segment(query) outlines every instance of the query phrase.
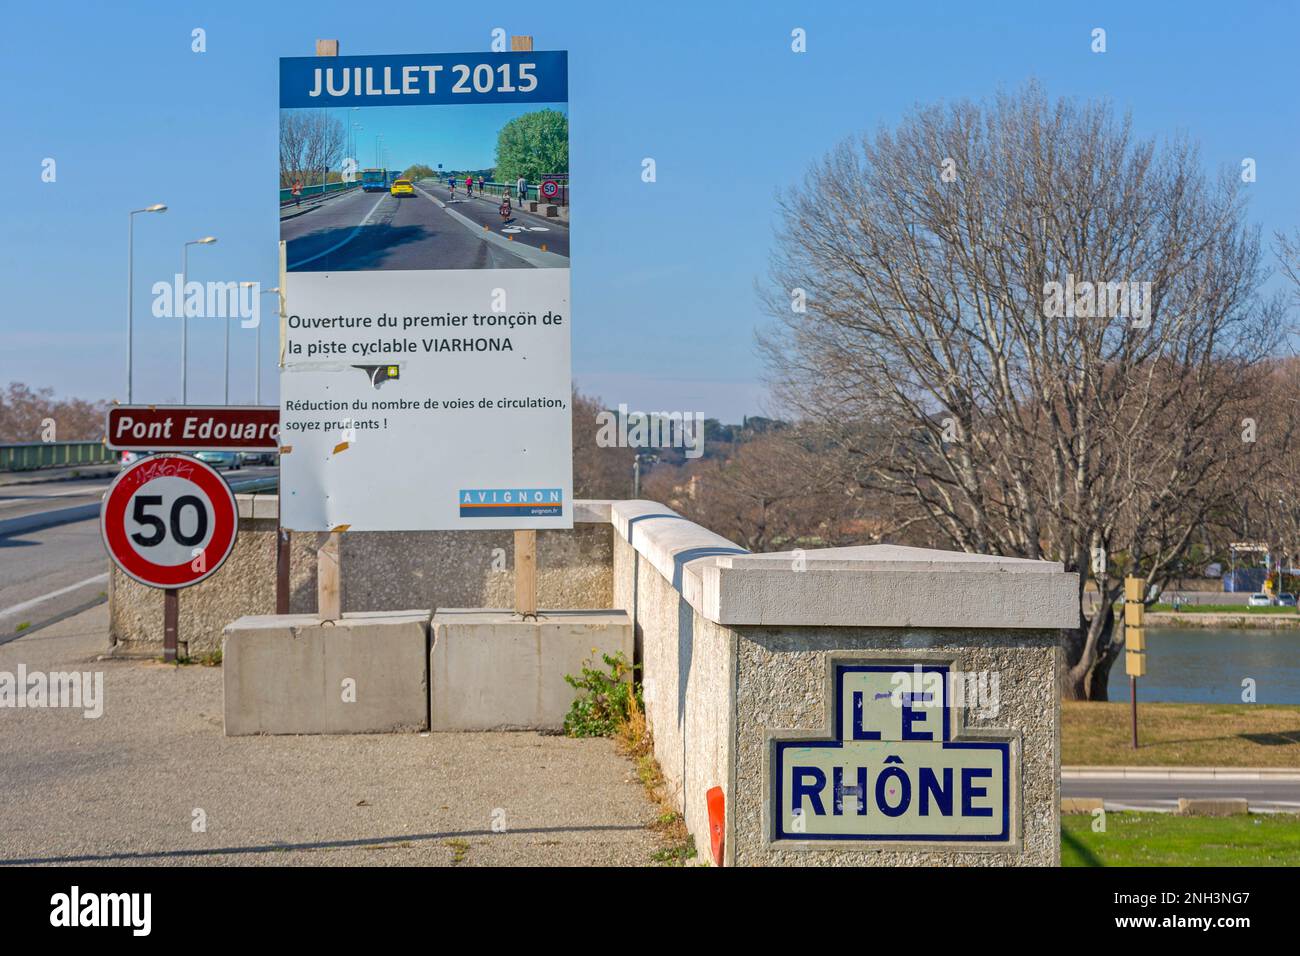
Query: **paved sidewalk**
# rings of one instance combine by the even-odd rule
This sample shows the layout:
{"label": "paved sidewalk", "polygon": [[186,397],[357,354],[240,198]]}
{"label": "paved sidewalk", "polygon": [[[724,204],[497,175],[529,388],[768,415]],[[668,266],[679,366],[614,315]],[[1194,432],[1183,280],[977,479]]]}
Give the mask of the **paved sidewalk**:
{"label": "paved sidewalk", "polygon": [[[0,671],[101,671],[104,675],[103,716],[88,720],[79,709],[0,709],[0,865],[20,863],[258,865],[648,865],[661,842],[646,826],[656,815],[629,763],[608,740],[578,740],[532,733],[435,734],[226,738],[223,734],[221,669],[95,659],[106,648],[107,606],[100,606],[0,647]],[[193,832],[196,810],[206,815],[206,832]]]}

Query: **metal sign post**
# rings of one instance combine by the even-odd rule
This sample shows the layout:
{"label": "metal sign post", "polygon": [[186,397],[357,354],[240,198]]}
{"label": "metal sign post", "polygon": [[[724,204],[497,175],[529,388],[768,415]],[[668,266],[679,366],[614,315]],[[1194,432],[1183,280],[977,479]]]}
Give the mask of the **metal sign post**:
{"label": "metal sign post", "polygon": [[174,662],[178,655],[179,604],[179,590],[175,588],[164,588],[164,660],[168,662]]}

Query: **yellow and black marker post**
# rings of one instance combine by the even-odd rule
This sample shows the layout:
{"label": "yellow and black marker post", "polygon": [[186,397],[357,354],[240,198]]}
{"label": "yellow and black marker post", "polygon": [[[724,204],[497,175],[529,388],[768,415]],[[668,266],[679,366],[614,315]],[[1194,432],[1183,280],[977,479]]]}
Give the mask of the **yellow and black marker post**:
{"label": "yellow and black marker post", "polygon": [[1132,745],[1134,749],[1138,749],[1136,684],[1137,678],[1146,675],[1146,647],[1144,623],[1144,601],[1145,581],[1141,578],[1129,576],[1125,580],[1125,593],[1124,616],[1126,656],[1126,669],[1130,682]]}

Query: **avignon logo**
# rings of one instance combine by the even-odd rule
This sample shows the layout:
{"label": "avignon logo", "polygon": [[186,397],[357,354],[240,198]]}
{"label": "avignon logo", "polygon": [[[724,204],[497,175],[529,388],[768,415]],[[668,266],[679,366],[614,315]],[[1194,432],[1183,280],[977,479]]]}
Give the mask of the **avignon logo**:
{"label": "avignon logo", "polygon": [[136,937],[147,936],[151,933],[151,893],[83,893],[74,884],[69,893],[57,893],[52,896],[50,922],[53,927],[130,927]]}

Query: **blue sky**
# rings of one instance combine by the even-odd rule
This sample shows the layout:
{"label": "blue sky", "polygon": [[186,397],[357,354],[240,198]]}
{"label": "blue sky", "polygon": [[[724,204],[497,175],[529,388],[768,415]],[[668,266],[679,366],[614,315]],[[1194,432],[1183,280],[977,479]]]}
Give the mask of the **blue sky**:
{"label": "blue sky", "polygon": [[[0,382],[19,380],[85,398],[124,397],[127,210],[167,202],[168,213],[136,217],[136,400],[165,401],[179,397],[179,334],[174,322],[149,315],[149,287],[180,269],[182,242],[212,233],[220,242],[190,251],[191,278],[275,282],[277,217],[266,196],[276,183],[278,57],[311,55],[315,37],[339,38],[344,55],[486,50],[494,27],[535,36],[537,49],[569,49],[571,161],[576,206],[572,247],[574,375],[581,388],[635,409],[697,410],[730,422],[766,408],[753,330],[767,323],[755,293],[772,249],[774,191],[800,181],[808,165],[846,136],[893,123],[914,104],[987,95],[1037,77],[1051,95],[1110,98],[1146,136],[1184,132],[1200,142],[1207,170],[1255,158],[1259,180],[1249,187],[1251,217],[1268,231],[1300,225],[1300,183],[1294,46],[1300,19],[1291,3],[1016,3],[744,2],[393,4],[222,2],[9,4],[0,43],[5,140],[0,166],[5,216],[0,242],[6,308],[0,318]],[[191,322],[191,401],[221,399],[221,326]],[[253,333],[234,328],[233,399],[251,401]],[[807,53],[792,53],[789,33],[798,26],[807,32]],[[1107,53],[1090,52],[1092,28],[1107,29]],[[191,29],[207,30],[207,53],[191,53]],[[275,335],[263,335],[264,369],[274,369]],[[640,180],[644,157],[656,159],[657,183]],[[57,182],[41,182],[41,162],[57,161]],[[267,371],[263,397],[275,400],[274,374]]]}

